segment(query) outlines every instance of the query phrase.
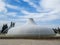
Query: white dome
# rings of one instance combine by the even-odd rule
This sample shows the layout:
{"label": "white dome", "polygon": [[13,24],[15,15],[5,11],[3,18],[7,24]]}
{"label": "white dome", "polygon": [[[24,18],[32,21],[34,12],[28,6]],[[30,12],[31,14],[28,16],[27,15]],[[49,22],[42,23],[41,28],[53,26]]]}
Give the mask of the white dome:
{"label": "white dome", "polygon": [[40,27],[38,24],[37,26],[31,17],[29,20],[25,25],[18,27],[11,28],[8,32],[7,35],[13,35],[18,36],[16,35],[25,36],[46,36],[49,35],[47,36],[54,35],[55,35],[54,31],[52,29],[44,27]]}

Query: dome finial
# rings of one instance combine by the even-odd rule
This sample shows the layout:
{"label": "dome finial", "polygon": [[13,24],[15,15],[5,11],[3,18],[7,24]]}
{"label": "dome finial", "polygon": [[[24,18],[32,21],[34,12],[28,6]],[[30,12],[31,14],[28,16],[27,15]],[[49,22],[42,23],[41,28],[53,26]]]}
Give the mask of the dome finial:
{"label": "dome finial", "polygon": [[34,20],[32,19],[34,18],[28,18],[28,19],[27,23],[30,24],[35,24]]}

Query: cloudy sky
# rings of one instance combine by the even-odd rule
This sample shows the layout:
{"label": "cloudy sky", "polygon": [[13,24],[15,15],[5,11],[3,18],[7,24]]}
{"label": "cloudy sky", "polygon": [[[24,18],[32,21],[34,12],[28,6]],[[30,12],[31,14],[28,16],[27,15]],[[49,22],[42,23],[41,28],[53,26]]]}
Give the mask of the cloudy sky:
{"label": "cloudy sky", "polygon": [[9,22],[13,21],[14,22],[21,23],[25,23],[26,22],[28,18],[33,18],[37,24],[42,25],[59,25],[60,23],[60,0],[0,0],[0,23]]}

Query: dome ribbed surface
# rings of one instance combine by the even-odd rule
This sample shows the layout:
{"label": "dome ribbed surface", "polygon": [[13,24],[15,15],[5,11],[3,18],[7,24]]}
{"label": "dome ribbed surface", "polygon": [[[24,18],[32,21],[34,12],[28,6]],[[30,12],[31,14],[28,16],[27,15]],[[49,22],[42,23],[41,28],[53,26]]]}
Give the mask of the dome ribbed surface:
{"label": "dome ribbed surface", "polygon": [[30,17],[26,24],[19,27],[15,27],[10,29],[7,34],[8,35],[15,35],[26,36],[30,36],[28,35],[35,36],[33,35],[40,36],[44,36],[45,34],[45,36],[49,35],[47,36],[54,35],[55,35],[54,31],[50,28],[45,27],[41,27],[41,26],[35,24],[34,20],[31,18]]}

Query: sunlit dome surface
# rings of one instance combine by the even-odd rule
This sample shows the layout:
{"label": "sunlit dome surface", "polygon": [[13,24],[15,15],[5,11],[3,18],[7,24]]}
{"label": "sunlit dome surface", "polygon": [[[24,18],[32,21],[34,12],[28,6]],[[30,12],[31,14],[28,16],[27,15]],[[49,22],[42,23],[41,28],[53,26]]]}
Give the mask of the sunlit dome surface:
{"label": "sunlit dome surface", "polygon": [[54,35],[55,35],[54,31],[50,28],[45,27],[41,27],[41,26],[35,24],[34,20],[31,18],[30,17],[26,24],[23,25],[19,27],[17,26],[13,28],[12,28],[8,31],[7,35],[14,35],[27,36],[44,36],[45,34],[45,36],[49,35],[47,36]]}

